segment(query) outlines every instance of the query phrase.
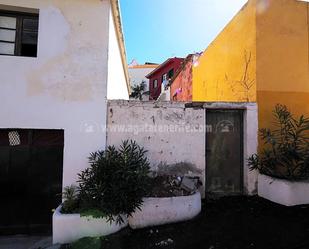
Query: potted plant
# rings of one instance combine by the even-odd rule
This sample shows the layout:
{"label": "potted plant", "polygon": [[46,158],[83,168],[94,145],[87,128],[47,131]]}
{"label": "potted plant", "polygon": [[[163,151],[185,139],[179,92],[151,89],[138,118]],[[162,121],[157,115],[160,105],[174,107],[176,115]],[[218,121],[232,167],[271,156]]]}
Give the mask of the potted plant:
{"label": "potted plant", "polygon": [[258,170],[260,174],[258,178],[258,195],[277,203],[289,206],[304,204],[309,204],[309,119],[302,116],[296,119],[290,112],[286,106],[278,104],[273,112],[275,120],[274,124],[275,126],[274,130],[268,129],[261,129],[260,134],[261,138],[264,142],[264,147],[259,153],[251,156],[248,162],[251,170]]}
{"label": "potted plant", "polygon": [[146,151],[135,142],[131,141],[125,141],[118,150],[113,146],[108,147],[106,151],[98,151],[91,154],[89,158],[90,167],[81,172],[78,176],[78,187],[67,187],[64,192],[64,201],[62,205],[58,207],[53,216],[53,243],[69,243],[88,236],[98,236],[107,235],[118,231],[127,225],[127,218],[137,209],[141,207],[143,200],[142,198],[149,192],[150,183],[149,170],[149,162],[145,155]]}
{"label": "potted plant", "polygon": [[130,227],[136,229],[172,223],[189,220],[198,215],[201,211],[201,196],[199,190],[198,190],[201,185],[198,177],[186,175],[183,175],[183,170],[188,168],[190,172],[194,171],[189,163],[178,163],[173,165],[166,165],[157,172],[154,172],[151,181],[151,190],[143,199],[143,203],[140,209],[137,209],[128,219]]}

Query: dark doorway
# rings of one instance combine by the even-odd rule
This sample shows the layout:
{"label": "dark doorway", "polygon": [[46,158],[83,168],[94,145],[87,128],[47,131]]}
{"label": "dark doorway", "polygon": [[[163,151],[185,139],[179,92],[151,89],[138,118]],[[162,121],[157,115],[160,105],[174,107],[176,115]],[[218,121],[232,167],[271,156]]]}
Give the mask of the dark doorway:
{"label": "dark doorway", "polygon": [[235,195],[242,194],[243,186],[243,110],[206,110],[206,117],[207,128],[206,139],[206,192],[217,195]]}
{"label": "dark doorway", "polygon": [[0,129],[0,197],[1,201],[0,210],[0,235],[9,234],[23,234],[46,233],[51,231],[52,209],[56,208],[61,202],[63,160],[64,132],[61,130]]}

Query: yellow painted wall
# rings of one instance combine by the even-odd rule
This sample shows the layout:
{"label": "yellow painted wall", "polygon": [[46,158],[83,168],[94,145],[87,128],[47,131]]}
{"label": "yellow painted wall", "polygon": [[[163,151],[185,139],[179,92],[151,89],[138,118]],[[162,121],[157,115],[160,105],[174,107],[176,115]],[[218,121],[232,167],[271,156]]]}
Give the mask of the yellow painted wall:
{"label": "yellow painted wall", "polygon": [[240,11],[205,51],[199,60],[198,66],[193,68],[193,101],[232,101],[239,102],[250,101],[254,102],[256,98],[256,34],[255,1],[251,1],[243,7]]}
{"label": "yellow painted wall", "polygon": [[266,6],[258,6],[257,13],[257,82],[259,113],[259,127],[272,127],[272,121],[271,111],[277,103],[285,104],[295,115],[305,114],[309,117],[309,66],[308,62],[309,58],[308,43],[308,3],[292,0],[268,0]]}
{"label": "yellow painted wall", "polygon": [[[193,101],[257,101],[259,110],[259,128],[272,127],[273,122],[272,111],[277,103],[285,104],[296,116],[303,114],[309,116],[309,24],[309,3],[293,0],[250,0],[206,50],[199,61],[199,65],[193,69]],[[247,81],[254,83],[248,94],[239,83],[243,82],[245,61],[244,56],[244,51],[252,56],[249,66]]]}

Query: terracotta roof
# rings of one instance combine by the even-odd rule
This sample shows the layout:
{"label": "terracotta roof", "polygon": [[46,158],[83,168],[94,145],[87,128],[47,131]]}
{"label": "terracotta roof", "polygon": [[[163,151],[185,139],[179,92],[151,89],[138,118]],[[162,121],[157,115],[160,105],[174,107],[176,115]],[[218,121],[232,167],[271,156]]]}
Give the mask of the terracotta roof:
{"label": "terracotta roof", "polygon": [[160,65],[154,64],[150,65],[142,65],[130,66],[127,68],[131,69],[144,68],[155,68],[159,66]]}

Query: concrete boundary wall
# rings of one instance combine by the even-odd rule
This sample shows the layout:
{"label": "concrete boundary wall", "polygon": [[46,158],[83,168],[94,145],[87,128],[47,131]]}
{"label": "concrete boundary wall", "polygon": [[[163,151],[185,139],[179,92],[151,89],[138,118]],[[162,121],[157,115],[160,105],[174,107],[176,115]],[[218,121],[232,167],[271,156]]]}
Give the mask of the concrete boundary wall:
{"label": "concrete boundary wall", "polygon": [[[206,158],[206,113],[207,109],[244,109],[244,191],[247,195],[256,193],[257,180],[257,176],[256,172],[249,172],[247,165],[247,158],[257,150],[257,107],[255,103],[196,103],[174,102],[149,102],[131,101],[113,100],[108,102],[107,123],[107,145],[120,145],[123,140],[130,139],[134,140],[140,145],[145,147],[148,151],[147,155],[150,161],[153,170],[183,162],[187,165],[184,170],[188,170],[185,173],[199,176],[205,186]],[[205,192],[204,186],[201,194]]]}

